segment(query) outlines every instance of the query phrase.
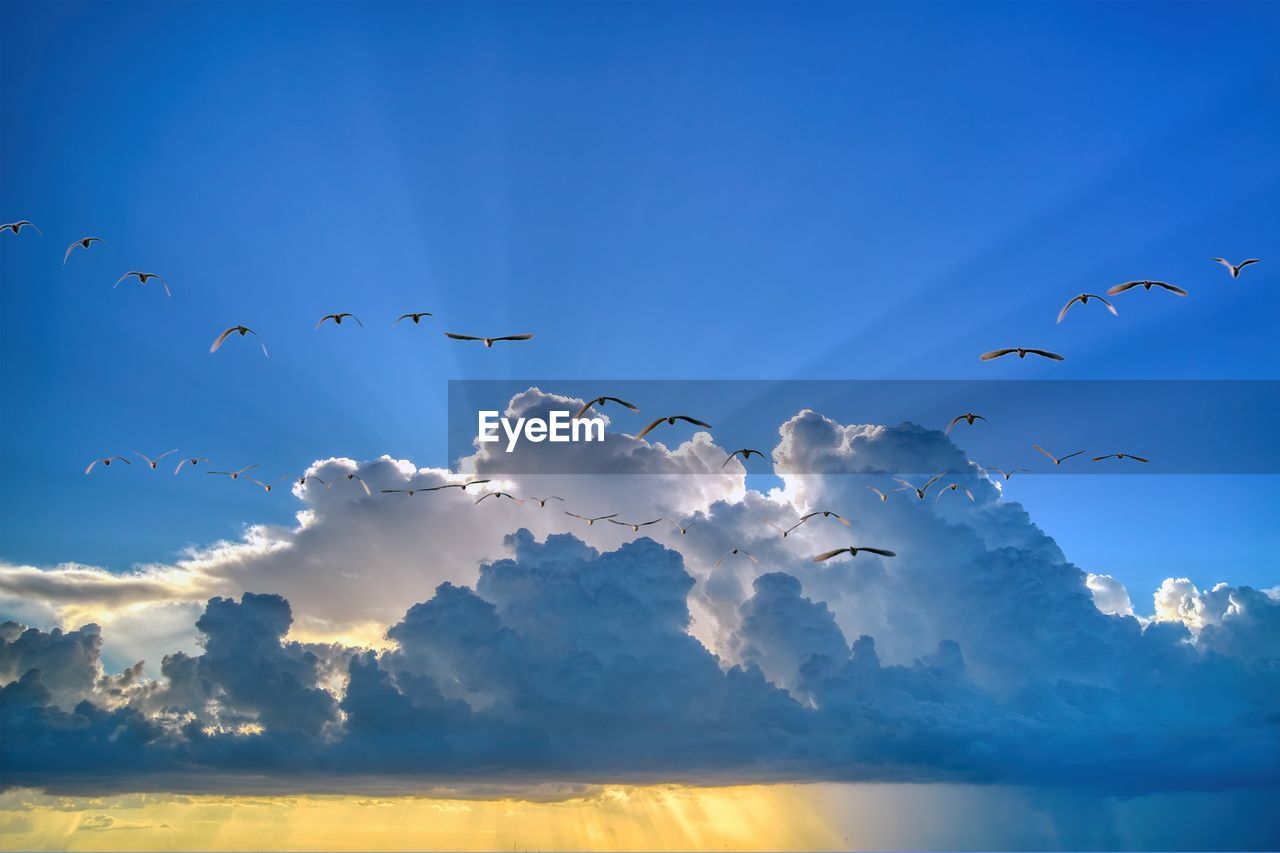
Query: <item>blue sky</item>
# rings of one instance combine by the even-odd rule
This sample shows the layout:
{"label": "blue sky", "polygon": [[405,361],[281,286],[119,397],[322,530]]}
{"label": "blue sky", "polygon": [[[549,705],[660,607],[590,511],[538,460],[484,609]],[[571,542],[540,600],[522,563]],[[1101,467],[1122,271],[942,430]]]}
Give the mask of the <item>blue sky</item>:
{"label": "blue sky", "polygon": [[[297,504],[203,476],[146,476],[139,466],[82,477],[94,456],[174,448],[234,465],[258,462],[274,477],[330,455],[446,463],[446,382],[460,378],[586,379],[1097,378],[1277,378],[1275,237],[1280,231],[1279,11],[1273,4],[958,5],[469,5],[295,6],[6,4],[2,13],[0,219],[31,218],[46,236],[0,237],[0,347],[4,412],[0,450],[0,559],[44,565],[71,560],[122,569],[235,533],[245,521],[288,521]],[[1171,478],[1026,478],[1009,490],[1079,565],[1121,577],[1140,596],[1169,574],[1274,586],[1276,477]],[[1118,320],[1092,314],[1052,324],[1066,296],[1140,276],[1168,278],[1193,291],[1190,300],[1131,293]],[[1065,364],[978,363],[977,352],[1025,340],[1067,352]],[[442,329],[483,334],[536,331],[534,343],[490,350],[445,341]],[[236,340],[212,357],[207,347],[218,330],[241,321],[262,332],[272,359]],[[133,267],[162,273],[175,293],[111,283]],[[59,266],[66,244],[89,233],[105,237],[117,252],[96,248]],[[312,329],[321,314],[345,309],[361,315],[367,328]],[[1208,257],[1264,257],[1235,282]],[[389,328],[391,318],[409,309],[435,312],[425,326]]]}

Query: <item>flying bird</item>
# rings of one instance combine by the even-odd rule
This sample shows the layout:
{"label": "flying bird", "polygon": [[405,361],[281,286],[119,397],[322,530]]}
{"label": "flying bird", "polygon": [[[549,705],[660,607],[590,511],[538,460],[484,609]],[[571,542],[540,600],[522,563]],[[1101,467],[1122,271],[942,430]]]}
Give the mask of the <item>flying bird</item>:
{"label": "flying bird", "polygon": [[342,312],[338,313],[333,313],[325,315],[317,322],[316,329],[319,329],[326,320],[332,320],[336,325],[340,326],[345,318],[349,318],[354,319],[358,326],[363,327],[363,324],[357,316],[349,312]]}
{"label": "flying bird", "polygon": [[758,559],[744,549],[738,548],[734,548],[724,553],[715,564],[717,567],[729,556],[743,555],[751,559],[753,563],[759,563]]}
{"label": "flying bird", "polygon": [[962,491],[972,502],[976,501],[971,491],[957,483],[952,483],[939,491],[935,498],[935,503],[945,494],[949,492]]}
{"label": "flying bird", "polygon": [[610,396],[600,396],[586,402],[574,415],[574,419],[581,418],[587,411],[593,407],[603,407],[606,402],[615,402],[632,411],[638,412],[639,408],[631,403],[616,397]]}
{"label": "flying bird", "polygon": [[64,256],[64,268],[70,255],[75,248],[79,247],[87,250],[94,243],[101,243],[114,252],[114,249],[106,241],[101,238],[91,236],[75,241],[68,247]]}
{"label": "flying bird", "polygon": [[131,464],[130,460],[122,456],[117,455],[100,459],[93,460],[86,468],[84,472],[87,476],[98,463],[108,467],[116,460],[123,462],[126,464]]}
{"label": "flying bird", "polygon": [[304,474],[298,478],[297,485],[304,487],[308,481],[313,480],[327,487],[326,481],[314,475],[306,475]]}
{"label": "flying bird", "polygon": [[1107,290],[1107,295],[1115,295],[1139,287],[1149,291],[1156,287],[1164,289],[1180,297],[1185,297],[1189,295],[1187,291],[1179,287],[1162,281],[1140,280],[1134,280],[1115,285]]}
{"label": "flying bird", "polygon": [[209,471],[208,474],[213,475],[223,475],[228,476],[233,480],[237,480],[243,474],[260,466],[256,463],[234,471]]}
{"label": "flying bird", "polygon": [[252,329],[243,325],[237,325],[227,329],[218,336],[213,343],[210,349],[210,353],[216,352],[227,338],[234,333],[238,333],[242,337],[252,333],[258,340],[261,348],[265,357],[269,357],[268,351],[260,336]]}
{"label": "flying bird", "polygon": [[7,230],[16,235],[20,234],[21,230],[25,227],[29,227],[36,231],[37,235],[44,236],[39,228],[28,220],[20,220],[15,222],[0,224],[0,232]]}
{"label": "flying bird", "polygon": [[704,428],[711,429],[711,425],[688,416],[680,415],[661,417],[655,420],[643,429],[635,438],[640,439],[642,438],[659,425],[665,422],[669,425],[674,425],[678,419]]}
{"label": "flying bird", "polygon": [[474,480],[464,483],[451,483],[425,489],[423,491],[433,491],[442,490],[450,488],[458,488],[465,491],[469,486],[483,484],[491,481],[488,479],[481,479],[479,480]]}
{"label": "flying bird", "polygon": [[1061,323],[1072,306],[1077,303],[1083,305],[1087,305],[1090,300],[1095,300],[1105,306],[1108,311],[1114,316],[1118,316],[1118,312],[1110,302],[1101,296],[1090,293],[1080,293],[1069,300],[1061,310],[1057,318],[1057,323]]}
{"label": "flying bird", "polygon": [[984,353],[979,356],[980,360],[988,361],[1000,358],[1007,355],[1016,353],[1020,359],[1024,359],[1028,354],[1032,354],[1056,361],[1064,361],[1064,356],[1046,350],[1034,348],[1015,347],[1013,348],[1002,348]]}
{"label": "flying bird", "polygon": [[152,470],[157,469],[159,462],[167,456],[177,452],[177,448],[172,450],[168,451],[153,459],[137,451],[133,451],[135,455],[137,455],[145,460],[149,465]]}
{"label": "flying bird", "polygon": [[284,480],[291,479],[291,475],[282,475],[270,483],[266,483],[246,475],[244,479],[255,484],[264,489],[265,492],[269,493],[272,491],[274,484]]}
{"label": "flying bird", "polygon": [[812,518],[819,516],[826,518],[834,518],[846,526],[850,526],[850,522],[842,516],[832,511],[815,511],[802,516],[797,523],[783,532],[784,538],[791,532],[798,528]]}
{"label": "flying bird", "polygon": [[967,412],[952,419],[943,434],[949,434],[952,428],[962,421],[967,422],[968,426],[973,426],[976,421],[980,420],[989,425],[988,419],[978,414],[971,412]]}
{"label": "flying bird", "polygon": [[1246,266],[1260,262],[1259,259],[1253,258],[1247,259],[1237,264],[1232,264],[1223,258],[1212,258],[1211,260],[1221,264],[1229,270],[1230,274],[1233,279],[1238,278],[1241,270]]}
{"label": "flying bird", "polygon": [[1101,456],[1093,457],[1092,461],[1096,462],[1111,458],[1114,458],[1118,460],[1131,459],[1141,463],[1149,463],[1150,459],[1127,453],[1122,452],[1118,452]]}
{"label": "flying bird", "polygon": [[661,518],[655,519],[651,521],[640,523],[631,523],[619,521],[610,517],[609,522],[621,526],[630,527],[634,532],[638,532],[641,527],[647,526],[658,523],[667,519]]}
{"label": "flying bird", "polygon": [[1009,481],[1015,473],[1021,473],[1028,472],[1029,469],[1021,468],[1014,469],[1007,471],[994,467],[988,467],[983,469],[986,471],[994,471],[998,473],[1002,476],[1004,481]]}
{"label": "flying bird", "polygon": [[[353,472],[349,472],[345,474],[345,478],[349,481],[358,481],[367,496],[371,497],[372,495],[371,491],[368,486],[359,475]],[[341,482],[338,480],[333,480],[326,484],[326,489],[330,488],[337,482]]]}
{"label": "flying bird", "polygon": [[893,478],[902,486],[895,491],[901,491],[906,490],[915,492],[919,500],[923,501],[929,488],[941,478],[947,472],[943,472],[933,477],[922,486],[918,487],[904,480],[897,478]]}
{"label": "flying bird", "polygon": [[1055,456],[1037,444],[1033,444],[1033,448],[1052,460],[1055,466],[1061,465],[1063,461],[1084,453],[1084,450],[1077,451],[1066,455],[1060,458]]}
{"label": "flying bird", "polygon": [[393,325],[397,324],[404,319],[409,319],[416,325],[420,323],[421,318],[428,316],[435,316],[430,312],[409,312],[399,316]]}
{"label": "flying bird", "polygon": [[885,557],[896,557],[896,552],[883,549],[863,546],[849,546],[851,547],[838,548],[818,555],[813,558],[813,562],[822,562],[844,553],[847,553],[854,557],[863,552],[870,553]]}
{"label": "flying bird", "polygon": [[477,504],[490,497],[499,498],[507,498],[518,504],[523,504],[524,500],[517,498],[512,494],[502,491],[496,491],[483,494],[474,502]]}
{"label": "flying bird", "polygon": [[680,531],[681,535],[685,535],[688,529],[695,525],[697,521],[691,522],[687,525],[682,525],[674,520],[667,519]]}
{"label": "flying bird", "polygon": [[180,460],[174,470],[175,477],[180,471],[184,465],[189,465],[194,466],[201,462],[209,463],[209,458],[199,457],[192,457]]}
{"label": "flying bird", "polygon": [[543,498],[535,497],[531,497],[525,500],[538,502],[540,508],[545,508],[548,501],[554,500],[564,502],[563,498],[556,496],[550,496]]}
{"label": "flying bird", "polygon": [[744,449],[735,450],[730,453],[722,464],[722,469],[736,456],[741,455],[742,460],[745,468],[745,463],[753,454],[763,459],[767,458],[762,452],[752,449],[742,448]]}
{"label": "flying bird", "polygon": [[462,341],[483,341],[485,348],[491,348],[495,342],[504,341],[524,341],[534,339],[534,334],[524,334],[512,335],[488,338],[445,332],[444,334],[450,339]]}
{"label": "flying bird", "polygon": [[169,287],[166,281],[158,274],[140,271],[132,270],[123,275],[113,286],[113,290],[126,280],[131,277],[137,278],[141,285],[146,285],[150,279],[154,278],[161,283],[168,297],[172,295]]}
{"label": "flying bird", "polygon": [[589,526],[593,525],[596,521],[607,520],[616,518],[617,513],[604,516],[594,517],[586,517],[571,512],[565,511],[565,514],[578,519],[586,521]]}
{"label": "flying bird", "polygon": [[877,495],[880,499],[882,503],[887,501],[887,495],[883,492],[877,488],[873,486],[866,486],[866,488],[870,490]]}

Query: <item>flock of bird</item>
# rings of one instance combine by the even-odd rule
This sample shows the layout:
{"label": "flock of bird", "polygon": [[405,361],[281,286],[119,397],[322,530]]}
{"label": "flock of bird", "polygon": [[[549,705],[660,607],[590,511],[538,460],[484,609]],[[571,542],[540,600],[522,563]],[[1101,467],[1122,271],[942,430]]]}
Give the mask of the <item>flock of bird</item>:
{"label": "flock of bird", "polygon": [[[209,475],[247,481],[269,493],[279,483],[291,479],[303,487],[314,481],[328,489],[344,480],[358,485],[369,498],[374,493],[355,471],[327,481],[315,475],[283,475],[271,480],[256,479],[258,463],[231,470],[205,472]],[[591,517],[564,510],[565,515],[592,525],[602,521],[639,532],[641,528],[665,522],[673,525],[683,535],[696,523],[663,517],[641,522],[621,521],[616,513]],[[1140,288],[1145,291],[1162,290],[1179,297],[1188,297],[1188,291],[1165,281],[1131,280],[1112,286],[1106,292],[1109,297]],[[982,362],[1016,354],[1020,360],[1030,355],[1061,362],[1063,355],[1041,347],[1003,347],[980,354]],[[544,509],[550,501],[565,502],[561,496],[519,497],[501,490],[484,492],[474,502],[475,506],[491,498],[496,502],[533,503]],[[491,483],[490,479],[475,479],[464,482],[417,488],[379,489],[380,493],[409,495],[457,489],[464,493],[471,487]],[[849,528],[850,520],[832,510],[818,510],[805,514],[787,528],[766,521],[785,538],[814,518],[832,519]],[[900,478],[890,478],[899,485],[890,492],[907,492],[923,502],[949,472],[943,471],[919,486]],[[1100,294],[1082,293],[1073,296],[1061,309],[1056,320],[1060,324],[1074,306],[1097,302],[1114,316],[1119,316],[1114,304]],[[844,554],[855,557],[861,552],[889,558],[896,556],[892,550],[858,545],[834,549],[814,556],[813,562],[823,562]],[[682,422],[710,430],[711,424],[687,415],[668,415],[653,420],[634,436],[640,440],[665,423],[670,427]],[[267,358],[269,354],[259,333],[239,323],[222,331],[214,340],[209,351],[215,353],[231,337],[253,335]],[[487,349],[497,343],[533,340],[533,333],[487,337],[444,332],[452,340],[482,342]],[[639,413],[639,406],[615,396],[601,395],[586,402],[573,417],[580,418],[593,408],[600,409],[611,403]],[[115,288],[132,277],[145,287],[152,278],[161,283],[167,296],[172,296],[167,280],[155,273],[132,269],[116,280]],[[102,237],[90,236],[72,242],[64,254],[64,268],[76,249],[87,251],[97,244],[115,251]],[[731,451],[720,466],[722,470],[737,457],[744,468],[752,456],[768,459],[763,452],[749,447]],[[971,427],[979,421],[991,425],[986,416],[970,411],[953,417],[944,430],[947,435],[961,422]],[[363,327],[363,322],[352,312],[337,312],[322,316],[316,324],[317,331],[328,321],[339,327],[348,319]],[[935,503],[948,493],[962,493],[974,502],[972,491],[956,481],[940,486],[933,495]],[[32,222],[24,219],[0,225],[0,233],[19,235],[28,228],[44,236]],[[1235,264],[1223,258],[1212,258],[1236,279],[1243,269],[1260,261],[1252,257]],[[1124,451],[1091,457],[1095,463],[1110,459],[1148,463],[1150,459]],[[97,465],[109,467],[114,463],[133,464],[126,456],[116,455],[92,460],[83,473],[90,474]],[[1037,444],[1031,446],[1057,466],[1086,452],[1082,449],[1059,457]],[[207,457],[185,457],[178,460],[172,474],[179,475],[185,467],[211,463]],[[152,470],[157,470],[161,461],[179,451],[174,448],[154,458],[132,451]],[[408,312],[397,317],[392,326],[407,320],[418,326],[423,318],[435,316],[430,312]],[[743,548],[731,548],[718,559],[716,567],[729,557],[744,556],[757,563],[757,558]],[[982,470],[996,473],[1006,482],[1026,468],[1004,469],[988,467]],[[867,486],[884,504],[890,495],[874,486]]]}

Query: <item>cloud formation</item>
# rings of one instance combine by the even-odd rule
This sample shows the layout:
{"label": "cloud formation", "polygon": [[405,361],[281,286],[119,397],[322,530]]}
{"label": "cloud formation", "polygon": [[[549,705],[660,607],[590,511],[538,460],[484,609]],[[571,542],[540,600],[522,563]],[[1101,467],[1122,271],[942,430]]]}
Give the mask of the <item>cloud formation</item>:
{"label": "cloud formation", "polygon": [[[745,488],[741,467],[719,468],[726,454],[703,432],[673,450],[615,433],[593,451],[590,476],[555,477],[527,458],[516,475],[483,450],[457,475],[390,459],[317,461],[310,470],[336,485],[295,488],[304,505],[295,528],[250,527],[245,536],[124,577],[85,567],[0,569],[0,591],[54,617],[98,611],[119,626],[140,607],[193,608],[189,637],[157,654],[159,673],[138,663],[108,676],[101,660],[108,633],[93,623],[66,630],[0,625],[4,784],[67,789],[215,788],[251,773],[263,787],[315,789],[330,779],[694,780],[942,780],[1088,786],[1122,791],[1279,785],[1280,601],[1264,591],[1221,585],[1203,593],[1188,580],[1165,581],[1149,618],[1138,617],[1123,584],[1079,568],[942,433],[913,426],[844,425],[805,410],[782,425],[772,459],[784,485],[767,494]],[[408,497],[375,491],[461,482],[474,474],[523,494],[560,495],[566,507],[640,521],[665,514],[693,527],[584,525],[555,505],[486,501],[457,489]],[[887,471],[932,471],[968,490],[922,501],[903,491],[884,502],[866,486],[893,488]],[[814,564],[812,554],[847,545],[891,547],[894,560],[866,554]],[[573,403],[532,390],[511,401],[518,415]],[[767,522],[789,528],[802,513],[833,508],[852,522],[815,517],[784,539]],[[747,548],[758,560],[720,558],[731,548]]]}

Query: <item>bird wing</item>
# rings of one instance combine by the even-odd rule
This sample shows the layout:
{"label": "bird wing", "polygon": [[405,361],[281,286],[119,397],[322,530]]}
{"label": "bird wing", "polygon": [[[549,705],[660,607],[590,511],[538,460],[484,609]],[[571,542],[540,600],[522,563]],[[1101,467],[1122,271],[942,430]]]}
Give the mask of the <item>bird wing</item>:
{"label": "bird wing", "polygon": [[353,314],[346,315],[349,316],[357,322],[357,325],[363,328],[363,324],[359,317]]}
{"label": "bird wing", "polygon": [[1058,461],[1064,461],[1075,456],[1085,453],[1085,450],[1080,450],[1064,456]]}
{"label": "bird wing", "polygon": [[366,483],[362,479],[357,476],[353,477],[360,483],[367,496],[371,497],[372,495],[371,491]]}
{"label": "bird wing", "polygon": [[1153,282],[1158,286],[1163,288],[1181,297],[1185,297],[1189,295],[1188,291],[1180,287],[1164,282]]}
{"label": "bird wing", "polygon": [[886,557],[895,557],[896,553],[892,551],[884,549],[869,547],[863,547],[858,550]]}
{"label": "bird wing", "polygon": [[887,496],[883,492],[877,488],[872,486],[867,486],[867,488],[880,497],[882,501],[886,500]]}
{"label": "bird wing", "polygon": [[1050,351],[1038,349],[1027,349],[1028,352],[1056,361],[1065,361],[1064,357],[1061,355]]}
{"label": "bird wing", "polygon": [[448,332],[445,332],[446,337],[456,340],[465,341],[479,341],[484,339],[479,337]]}
{"label": "bird wing", "polygon": [[177,452],[176,448],[161,454],[157,457],[155,461],[157,462],[163,459],[167,456]]}
{"label": "bird wing", "polygon": [[1255,258],[1251,258],[1243,261],[1235,268],[1238,270],[1242,269],[1249,265],[1259,263],[1260,259]]}
{"label": "bird wing", "polygon": [[813,562],[822,562],[840,554],[851,551],[846,547],[844,548],[840,548],[825,552],[814,557]]}
{"label": "bird wing", "polygon": [[1223,258],[1211,258],[1210,260],[1218,263],[1222,265],[1232,272],[1233,276],[1235,273],[1235,267],[1230,262]]}
{"label": "bird wing", "polygon": [[76,246],[81,242],[77,240],[70,245],[67,249],[64,255],[64,267],[71,253]]}
{"label": "bird wing", "polygon": [[1118,455],[1114,453],[1091,458],[1093,462],[1101,461],[1110,458],[1116,457]]}
{"label": "bird wing", "polygon": [[130,271],[120,277],[117,281],[113,286],[113,288],[118,287],[118,285],[130,277],[138,274],[134,271]]}
{"label": "bird wing", "polygon": [[665,520],[664,518],[660,518],[650,521],[638,524],[639,527],[648,526],[659,522]]}
{"label": "bird wing", "polygon": [[850,526],[850,522],[842,516],[831,511],[830,516],[835,518],[846,526]]}
{"label": "bird wing", "polygon": [[1077,295],[1064,305],[1057,318],[1057,323],[1061,323],[1065,317],[1070,307],[1081,300],[1081,296]]}
{"label": "bird wing", "polygon": [[962,490],[971,501],[972,502],[976,502],[974,496],[970,490],[966,488],[962,487]]}
{"label": "bird wing", "polygon": [[704,422],[688,416],[678,415],[674,418],[699,426],[709,429],[712,428],[710,424]]}
{"label": "bird wing", "polygon": [[486,493],[478,498],[473,505],[476,505],[488,497],[493,497],[499,493]]}
{"label": "bird wing", "polygon": [[946,472],[942,472],[932,478],[927,482],[919,489],[922,491],[927,491],[927,489],[939,480]]}
{"label": "bird wing", "polygon": [[1002,357],[1016,351],[1014,348],[1003,348],[984,353],[979,356],[980,360],[986,361]]}
{"label": "bird wing", "polygon": [[231,327],[226,330],[216,338],[210,349],[210,353],[216,352],[229,335],[236,331],[236,327]]}
{"label": "bird wing", "polygon": [[315,328],[318,329],[322,326],[325,321],[332,319],[336,322],[337,316],[333,314],[329,314],[322,317],[317,323]]}
{"label": "bird wing", "polygon": [[1112,286],[1106,291],[1108,295],[1115,295],[1126,291],[1136,287],[1140,286],[1141,282],[1137,281],[1129,281]]}
{"label": "bird wing", "polygon": [[1146,458],[1129,454],[1129,457],[1138,461],[1142,463],[1149,463],[1150,460]]}
{"label": "bird wing", "polygon": [[566,515],[579,519],[586,520],[583,516],[568,511],[564,511]]}
{"label": "bird wing", "polygon": [[1037,444],[1033,444],[1033,448],[1041,453],[1056,463],[1058,462],[1058,459],[1049,452]]}
{"label": "bird wing", "polygon": [[615,514],[611,514],[604,516],[596,517],[592,519],[587,520],[605,520],[612,519],[616,518],[618,514],[614,513]]}
{"label": "bird wing", "polygon": [[962,420],[964,420],[965,416],[957,416],[953,418],[947,427],[944,431],[944,434],[948,434],[955,425]]}
{"label": "bird wing", "polygon": [[638,439],[641,439],[665,420],[665,417],[660,417],[651,423],[634,437]]}
{"label": "bird wing", "polygon": [[518,335],[512,335],[492,338],[491,341],[522,341],[534,339],[534,334],[516,334]]}
{"label": "bird wing", "polygon": [[172,294],[168,284],[165,279],[159,276],[155,276],[161,283],[166,293],[167,297],[171,298]]}
{"label": "bird wing", "polygon": [[85,475],[88,475],[100,460],[95,459],[87,466],[84,472]]}
{"label": "bird wing", "polygon": [[1112,303],[1100,296],[1095,295],[1092,297],[1102,303],[1113,316],[1118,316],[1118,313]]}
{"label": "bird wing", "polygon": [[600,398],[593,400],[587,402],[574,414],[573,419],[578,419],[590,409]]}
{"label": "bird wing", "polygon": [[600,400],[604,401],[605,400],[615,402],[630,410],[639,412],[639,408],[635,405],[619,398],[610,396],[601,396]]}
{"label": "bird wing", "polygon": [[253,330],[246,327],[248,332],[254,334],[255,338],[259,339],[260,346],[263,352],[265,357],[269,358],[269,354],[265,345],[260,335]]}
{"label": "bird wing", "polygon": [[134,453],[144,459],[147,463],[153,467],[159,460],[160,456],[155,460],[153,460],[149,457],[135,450]]}

